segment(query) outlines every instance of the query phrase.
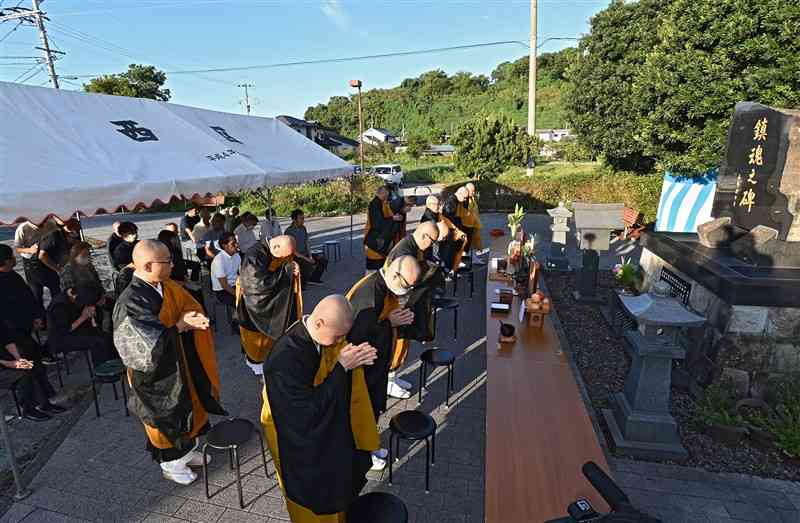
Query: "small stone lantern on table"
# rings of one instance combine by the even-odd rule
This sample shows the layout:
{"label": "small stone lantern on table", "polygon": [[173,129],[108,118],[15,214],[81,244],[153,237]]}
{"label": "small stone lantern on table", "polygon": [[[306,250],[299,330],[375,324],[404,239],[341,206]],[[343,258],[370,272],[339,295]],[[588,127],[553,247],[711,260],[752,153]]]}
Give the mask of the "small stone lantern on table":
{"label": "small stone lantern on table", "polygon": [[583,252],[581,270],[578,276],[578,289],[573,293],[576,301],[587,303],[600,303],[604,300],[597,295],[599,261],[599,252],[609,250],[610,246],[609,240],[612,231],[624,229],[623,216],[624,204],[588,204],[574,203],[575,224],[579,246]]}
{"label": "small stone lantern on table", "polygon": [[558,207],[547,210],[548,214],[552,217],[553,223],[550,227],[552,234],[550,253],[546,261],[546,267],[549,270],[564,271],[569,271],[570,267],[566,252],[567,242],[567,234],[569,230],[568,220],[573,217],[573,213],[564,206],[564,202],[559,202]]}
{"label": "small stone lantern on table", "polygon": [[630,455],[650,458],[684,460],[688,455],[681,443],[676,421],[669,412],[672,360],[685,358],[685,350],[679,345],[678,336],[682,329],[701,326],[705,323],[705,318],[690,311],[670,295],[670,286],[664,281],[655,284],[650,293],[637,296],[620,295],[621,305],[638,321],[639,329],[626,331],[624,338],[630,346],[631,366],[622,393],[614,393],[610,399],[611,409],[604,409],[603,414],[618,450]]}

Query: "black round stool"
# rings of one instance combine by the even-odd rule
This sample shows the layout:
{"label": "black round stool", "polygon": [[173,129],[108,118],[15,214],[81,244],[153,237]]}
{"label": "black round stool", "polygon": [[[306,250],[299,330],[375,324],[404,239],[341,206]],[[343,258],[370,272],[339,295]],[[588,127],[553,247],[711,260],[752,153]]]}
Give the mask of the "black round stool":
{"label": "black round stool", "polygon": [[459,302],[456,298],[435,297],[432,302],[434,313],[433,317],[434,321],[434,340],[437,326],[438,312],[441,310],[453,310],[453,339],[457,339],[458,333],[458,324]]}
{"label": "black round stool", "polygon": [[404,502],[398,497],[392,494],[381,492],[372,492],[360,496],[353,502],[350,505],[347,511],[347,523],[408,523],[408,511]]}
{"label": "black round stool", "polygon": [[442,349],[428,349],[421,354],[420,359],[420,375],[418,385],[418,403],[421,403],[422,390],[427,387],[427,366],[439,367],[446,366],[447,370],[446,401],[445,406],[449,409],[449,404],[450,396],[454,388],[454,377],[453,379],[455,357],[452,352]]}
{"label": "black round stool", "polygon": [[392,485],[393,475],[393,462],[399,459],[399,448],[401,439],[412,441],[424,440],[426,445],[425,490],[429,493],[429,468],[435,464],[435,440],[437,425],[434,419],[430,415],[414,410],[399,413],[390,419],[389,462],[389,485]]}
{"label": "black round stool", "polygon": [[458,282],[463,276],[467,276],[469,280],[470,288],[470,298],[472,298],[474,293],[474,272],[471,263],[463,267],[457,269],[454,276],[453,281],[453,297],[456,297],[458,293]]}
{"label": "black round stool", "polygon": [[236,471],[236,476],[240,508],[244,507],[239,458],[239,448],[248,442],[254,433],[258,436],[261,448],[261,453],[266,477],[270,477],[267,466],[263,438],[259,430],[248,420],[240,418],[230,418],[213,426],[206,436],[206,441],[202,448],[203,458],[203,469],[206,497],[210,499],[207,464],[208,447],[219,450],[229,450],[230,468]]}

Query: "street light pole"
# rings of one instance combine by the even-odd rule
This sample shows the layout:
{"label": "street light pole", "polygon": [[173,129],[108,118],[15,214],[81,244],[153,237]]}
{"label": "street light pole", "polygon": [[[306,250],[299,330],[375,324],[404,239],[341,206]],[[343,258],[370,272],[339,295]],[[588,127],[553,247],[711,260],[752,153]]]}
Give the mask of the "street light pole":
{"label": "street light pole", "polygon": [[[538,11],[537,0],[531,0],[530,13],[531,22],[530,43],[529,66],[529,89],[528,112],[527,132],[529,136],[535,136],[536,116],[536,89],[537,67],[537,19]],[[534,173],[534,160],[532,156],[528,161],[527,175],[531,177]]]}
{"label": "street light pole", "polygon": [[[359,122],[359,157],[360,171],[363,176],[364,173],[364,158],[363,129],[363,118],[361,96],[362,80],[350,80],[350,86],[357,89],[358,118]],[[352,257],[353,251],[353,210],[353,173],[351,173],[350,180],[350,252]]]}

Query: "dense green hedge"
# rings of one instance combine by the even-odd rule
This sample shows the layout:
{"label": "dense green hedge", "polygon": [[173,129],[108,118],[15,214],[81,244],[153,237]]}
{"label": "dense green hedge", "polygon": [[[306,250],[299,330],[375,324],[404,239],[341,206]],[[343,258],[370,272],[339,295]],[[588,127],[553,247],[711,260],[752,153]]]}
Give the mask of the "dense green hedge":
{"label": "dense green hedge", "polygon": [[[662,175],[640,175],[624,172],[618,172],[591,164],[578,165],[571,169],[567,168],[550,171],[544,170],[529,178],[522,169],[509,171],[495,180],[478,182],[481,209],[489,211],[497,210],[504,211],[513,210],[515,204],[520,203],[527,212],[543,212],[558,205],[559,201],[593,203],[623,203],[644,213],[646,221],[655,220],[662,183]],[[463,183],[458,183],[445,188],[445,192],[450,193]]]}
{"label": "dense green hedge", "polygon": [[[287,216],[296,208],[302,209],[307,215],[318,216],[334,216],[347,214],[350,208],[350,190],[348,180],[339,179],[324,183],[314,183],[291,186],[276,187],[272,191],[272,207],[279,216]],[[353,212],[358,213],[365,211],[377,188],[381,182],[379,178],[370,176],[362,176],[354,178],[353,197]],[[247,194],[241,197],[240,208],[242,212],[249,211],[263,217],[267,202],[262,197],[252,194]]]}

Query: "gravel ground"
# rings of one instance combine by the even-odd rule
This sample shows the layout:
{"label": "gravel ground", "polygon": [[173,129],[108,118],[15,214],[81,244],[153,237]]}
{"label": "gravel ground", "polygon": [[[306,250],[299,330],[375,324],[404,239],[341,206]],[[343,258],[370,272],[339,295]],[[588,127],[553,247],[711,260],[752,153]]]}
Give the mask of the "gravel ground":
{"label": "gravel ground", "polygon": [[[623,347],[623,340],[612,332],[603,319],[597,306],[579,304],[573,299],[572,292],[576,287],[575,274],[547,274],[547,284],[570,344],[570,349],[579,369],[607,442],[613,442],[599,410],[609,407],[609,394],[621,391],[630,365],[630,360]],[[682,442],[689,453],[689,458],[683,465],[700,467],[712,472],[740,473],[785,480],[800,480],[800,470],[779,452],[760,449],[744,442],[732,447],[722,444],[703,434],[701,426],[694,421],[695,403],[688,395],[673,389],[671,399],[671,411],[679,424]],[[616,287],[616,281],[609,272],[600,272],[600,295],[605,295],[609,289]],[[612,449],[612,453],[617,457],[624,456]]]}

